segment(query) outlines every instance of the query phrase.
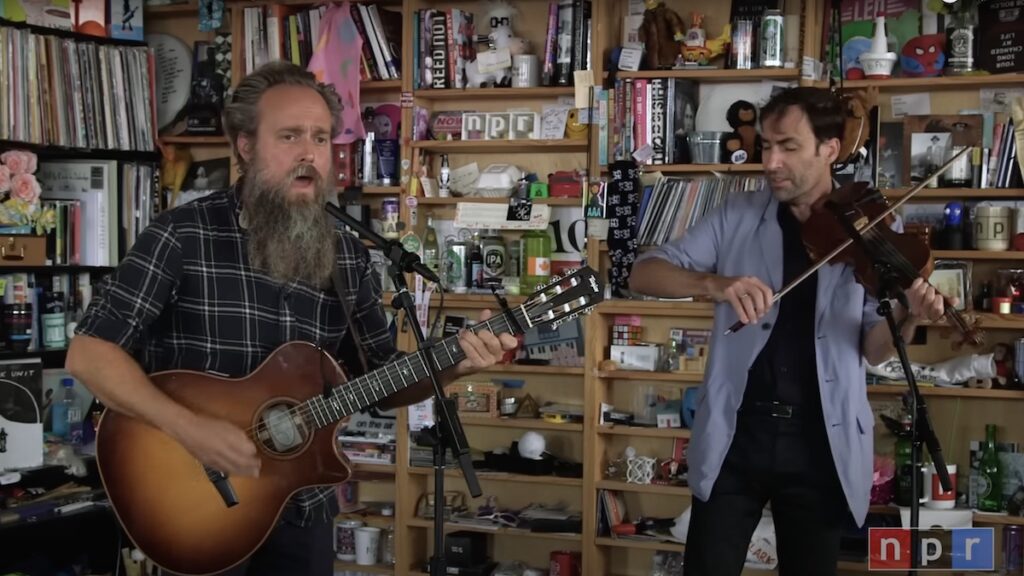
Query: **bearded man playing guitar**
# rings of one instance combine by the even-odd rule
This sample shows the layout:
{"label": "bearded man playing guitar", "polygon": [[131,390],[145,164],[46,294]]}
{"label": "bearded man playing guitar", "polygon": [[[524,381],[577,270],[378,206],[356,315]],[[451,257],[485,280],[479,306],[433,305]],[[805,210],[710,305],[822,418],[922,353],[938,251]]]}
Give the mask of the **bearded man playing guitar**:
{"label": "bearded man playing guitar", "polygon": [[[156,386],[150,377],[156,372],[181,369],[237,379],[256,370],[279,346],[292,341],[306,341],[334,356],[350,328],[371,370],[400,357],[387,326],[380,283],[372,273],[368,251],[361,241],[336,229],[323,207],[334,194],[331,141],[340,131],[340,103],[333,89],[317,82],[313,75],[292,64],[277,62],[265,65],[242,80],[224,111],[223,122],[242,176],[233,187],[160,214],[140,235],[79,324],[67,354],[67,369],[111,410],[165,433],[204,466],[238,480],[245,505],[245,479],[260,476],[262,461],[256,444],[243,429],[217,412],[187,407]],[[333,574],[333,520],[338,508],[331,485],[299,490],[281,510],[279,520],[253,555],[231,567],[230,574],[327,575]],[[465,358],[442,373],[443,384],[493,365],[518,342],[511,334],[467,331],[458,338]],[[426,399],[433,390],[428,379],[398,391],[376,405],[385,410]],[[167,451],[155,450],[143,457],[157,463]],[[197,554],[197,550],[179,550],[175,554]],[[206,511],[180,510],[183,516]]]}

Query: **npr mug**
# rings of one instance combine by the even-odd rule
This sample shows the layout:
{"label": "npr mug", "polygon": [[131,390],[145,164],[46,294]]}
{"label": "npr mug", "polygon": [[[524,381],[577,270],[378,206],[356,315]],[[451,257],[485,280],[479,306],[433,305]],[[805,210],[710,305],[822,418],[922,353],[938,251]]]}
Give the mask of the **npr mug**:
{"label": "npr mug", "polygon": [[975,210],[974,222],[975,228],[975,246],[978,250],[997,251],[1007,251],[1010,246],[1012,214],[1012,208],[1004,206],[978,206]]}

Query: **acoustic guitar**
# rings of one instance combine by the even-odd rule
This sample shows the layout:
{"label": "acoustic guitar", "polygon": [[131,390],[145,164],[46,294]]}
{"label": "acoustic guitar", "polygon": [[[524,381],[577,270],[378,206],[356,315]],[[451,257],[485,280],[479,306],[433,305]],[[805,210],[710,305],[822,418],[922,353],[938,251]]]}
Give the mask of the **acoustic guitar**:
{"label": "acoustic guitar", "polygon": [[[305,487],[337,485],[351,477],[351,467],[337,443],[339,428],[351,415],[427,377],[426,353],[431,355],[440,371],[454,366],[466,356],[453,336],[348,382],[336,360],[312,343],[292,342],[281,345],[248,377],[230,378],[194,371],[178,370],[151,374],[154,385],[191,410],[223,418],[246,430],[258,448],[261,465],[260,477],[228,477],[201,464],[169,435],[141,421],[109,409],[102,414],[97,430],[96,455],[101,479],[120,523],[136,546],[161,568],[183,574],[210,574],[226,570],[242,562],[264,542],[290,497]],[[524,333],[545,326],[555,327],[587,312],[603,298],[603,286],[594,270],[585,266],[538,289],[523,303],[472,327],[473,331]]]}

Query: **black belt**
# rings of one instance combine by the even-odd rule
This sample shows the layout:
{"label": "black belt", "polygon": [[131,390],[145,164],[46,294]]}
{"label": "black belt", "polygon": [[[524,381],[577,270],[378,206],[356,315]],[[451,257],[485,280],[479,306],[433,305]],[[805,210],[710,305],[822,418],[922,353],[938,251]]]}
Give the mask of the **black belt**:
{"label": "black belt", "polygon": [[756,414],[788,419],[798,417],[801,415],[800,407],[773,401],[755,401],[746,403],[741,406],[741,412],[752,414]]}

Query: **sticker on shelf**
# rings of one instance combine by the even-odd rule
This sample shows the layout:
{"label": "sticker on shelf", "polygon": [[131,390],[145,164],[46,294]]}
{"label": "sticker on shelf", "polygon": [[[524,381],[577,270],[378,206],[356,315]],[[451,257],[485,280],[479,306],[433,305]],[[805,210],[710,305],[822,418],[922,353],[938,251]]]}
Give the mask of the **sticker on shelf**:
{"label": "sticker on shelf", "polygon": [[413,108],[414,104],[414,97],[412,91],[402,91],[400,98],[400,108]]}

